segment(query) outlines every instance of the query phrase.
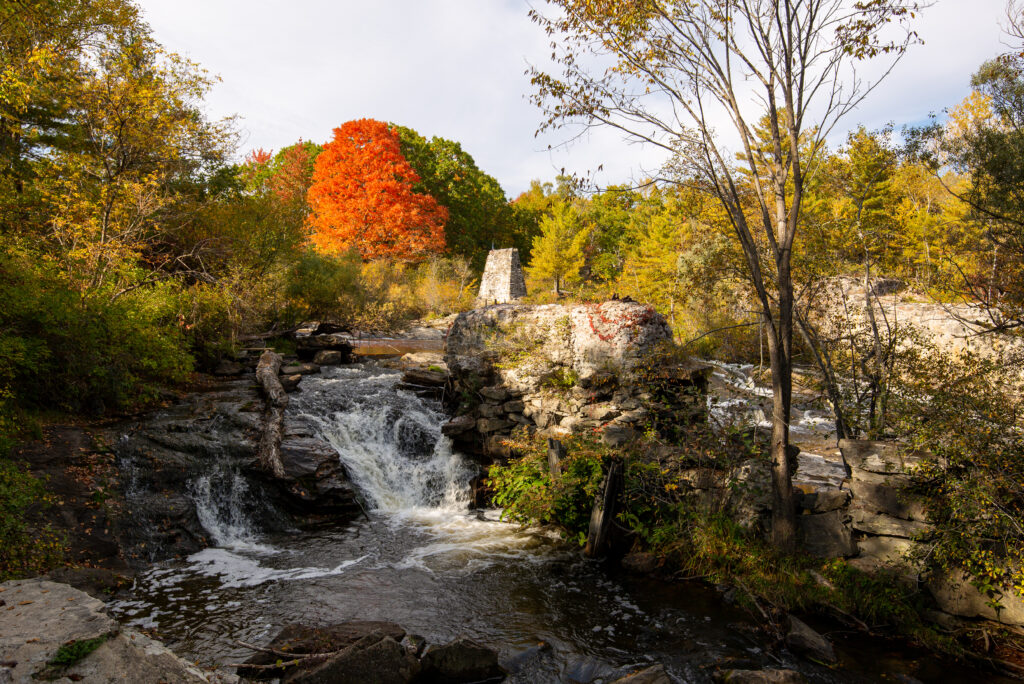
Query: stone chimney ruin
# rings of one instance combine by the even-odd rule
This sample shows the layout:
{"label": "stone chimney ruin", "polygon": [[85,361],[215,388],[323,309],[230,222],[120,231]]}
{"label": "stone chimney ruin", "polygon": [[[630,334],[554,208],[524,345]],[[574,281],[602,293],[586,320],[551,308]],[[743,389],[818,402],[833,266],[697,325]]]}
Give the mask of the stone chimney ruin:
{"label": "stone chimney ruin", "polygon": [[510,302],[526,296],[527,292],[523,272],[517,248],[493,249],[489,252],[475,305],[479,307]]}

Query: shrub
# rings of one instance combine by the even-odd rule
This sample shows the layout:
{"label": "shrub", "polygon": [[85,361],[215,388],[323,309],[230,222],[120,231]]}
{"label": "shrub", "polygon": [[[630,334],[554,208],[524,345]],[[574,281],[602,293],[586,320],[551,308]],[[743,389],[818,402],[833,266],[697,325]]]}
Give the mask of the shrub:
{"label": "shrub", "polygon": [[8,579],[40,574],[62,561],[64,539],[47,525],[37,530],[30,530],[25,518],[32,510],[49,505],[43,483],[20,467],[0,456],[0,548],[4,549],[0,556],[0,581]]}

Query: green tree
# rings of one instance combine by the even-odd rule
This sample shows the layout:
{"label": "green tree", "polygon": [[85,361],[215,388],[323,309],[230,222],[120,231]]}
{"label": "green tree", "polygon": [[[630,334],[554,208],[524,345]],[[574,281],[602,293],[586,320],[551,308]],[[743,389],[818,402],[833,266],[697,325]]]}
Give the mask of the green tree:
{"label": "green tree", "polygon": [[580,271],[586,264],[585,251],[590,232],[581,219],[580,214],[572,204],[560,203],[553,206],[552,214],[542,217],[540,224],[540,235],[534,238],[533,245],[530,255],[530,266],[526,269],[531,278],[543,281],[551,281],[555,295],[561,294],[561,286],[580,282]]}
{"label": "green tree", "polygon": [[421,178],[415,191],[429,194],[448,210],[448,219],[445,225],[445,236],[448,252],[469,259],[477,268],[481,268],[491,247],[524,246],[520,237],[520,227],[501,187],[495,179],[478,168],[473,158],[456,142],[438,137],[428,140],[411,128],[397,126],[402,154]]}

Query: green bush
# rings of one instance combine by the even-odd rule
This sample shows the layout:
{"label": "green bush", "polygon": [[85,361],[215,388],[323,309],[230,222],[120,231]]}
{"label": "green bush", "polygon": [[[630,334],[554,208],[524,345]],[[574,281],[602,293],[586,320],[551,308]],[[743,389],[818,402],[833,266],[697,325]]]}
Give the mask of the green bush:
{"label": "green bush", "polygon": [[0,456],[0,548],[4,549],[0,556],[0,581],[8,579],[40,574],[60,563],[63,556],[63,538],[52,530],[48,525],[38,530],[31,530],[26,521],[27,515],[32,511],[49,505],[43,483],[20,467]]}
{"label": "green bush", "polygon": [[64,281],[39,266],[29,267],[7,254],[0,256],[0,297],[5,302],[0,311],[0,387],[5,387],[19,406],[26,409],[101,412],[106,409],[119,409],[152,397],[160,383],[180,381],[192,367],[181,330],[168,315],[169,307],[158,307],[142,290],[114,299],[105,295],[86,296],[70,289]]}
{"label": "green bush", "polygon": [[502,518],[524,524],[538,523],[555,525],[561,529],[566,537],[581,544],[585,543],[593,503],[611,456],[611,450],[595,442],[576,438],[567,439],[567,457],[561,462],[561,477],[554,478],[549,474],[545,444],[543,440],[520,435],[513,440],[514,448],[524,455],[505,464],[491,465],[488,484],[494,489],[494,503],[503,509]]}

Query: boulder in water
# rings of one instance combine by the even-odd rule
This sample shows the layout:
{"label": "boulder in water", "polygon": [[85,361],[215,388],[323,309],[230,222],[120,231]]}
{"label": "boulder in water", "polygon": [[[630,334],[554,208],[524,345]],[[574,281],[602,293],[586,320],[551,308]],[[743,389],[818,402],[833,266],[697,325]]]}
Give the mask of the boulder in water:
{"label": "boulder in water", "polygon": [[672,680],[668,676],[663,665],[657,664],[631,673],[614,681],[612,684],[672,684]]}
{"label": "boulder in water", "polygon": [[438,684],[468,684],[472,682],[482,682],[499,681],[505,678],[505,670],[499,666],[496,652],[469,639],[459,638],[447,644],[428,649],[421,659],[423,668],[422,675],[423,681]]}
{"label": "boulder in water", "polygon": [[830,641],[797,618],[790,616],[790,626],[785,638],[786,645],[795,652],[817,661],[829,664],[838,662],[832,645]]}
{"label": "boulder in water", "polygon": [[728,670],[715,678],[723,684],[805,684],[807,680],[798,672],[787,669],[765,669],[761,670]]}
{"label": "boulder in water", "polygon": [[179,658],[160,643],[140,633],[125,630],[107,614],[103,602],[66,585],[37,579],[0,583],[0,598],[8,605],[3,614],[3,629],[0,638],[0,681],[30,684],[39,680],[102,682],[175,682],[185,684],[200,684],[212,682],[237,682],[235,675],[215,675],[205,672]]}

